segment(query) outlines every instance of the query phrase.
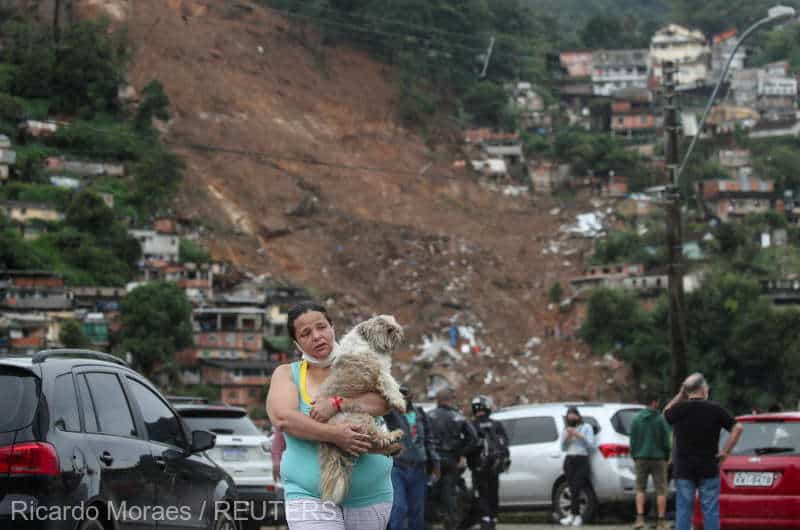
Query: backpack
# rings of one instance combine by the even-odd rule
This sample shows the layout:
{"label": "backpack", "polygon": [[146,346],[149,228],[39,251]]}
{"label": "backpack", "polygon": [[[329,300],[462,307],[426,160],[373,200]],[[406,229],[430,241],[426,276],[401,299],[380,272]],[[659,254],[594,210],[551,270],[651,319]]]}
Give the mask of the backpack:
{"label": "backpack", "polygon": [[479,450],[477,455],[475,468],[484,471],[499,473],[506,470],[509,457],[509,451],[506,437],[502,435],[499,427],[493,420],[485,420],[476,424],[476,428],[479,438]]}

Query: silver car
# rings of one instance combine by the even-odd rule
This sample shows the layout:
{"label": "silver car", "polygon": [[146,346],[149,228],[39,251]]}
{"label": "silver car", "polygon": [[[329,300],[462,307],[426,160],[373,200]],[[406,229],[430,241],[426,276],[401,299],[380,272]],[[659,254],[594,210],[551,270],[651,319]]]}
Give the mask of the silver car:
{"label": "silver car", "polygon": [[565,427],[565,414],[568,406],[577,406],[586,422],[592,425],[596,434],[597,450],[590,456],[592,489],[581,493],[581,512],[585,521],[590,521],[597,513],[598,504],[623,501],[633,502],[635,491],[635,474],[629,446],[629,433],[632,420],[643,407],[634,404],[574,403],[552,403],[516,406],[497,411],[491,416],[503,424],[510,438],[511,465],[509,471],[500,475],[500,506],[504,509],[541,508],[551,506],[555,517],[560,518],[567,514],[571,500],[563,470],[564,455],[560,446],[560,437]]}

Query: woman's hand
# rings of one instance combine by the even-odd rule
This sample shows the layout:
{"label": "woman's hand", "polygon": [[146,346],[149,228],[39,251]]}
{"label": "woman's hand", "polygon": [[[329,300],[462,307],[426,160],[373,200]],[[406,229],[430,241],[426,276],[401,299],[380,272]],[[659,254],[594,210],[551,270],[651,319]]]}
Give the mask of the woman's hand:
{"label": "woman's hand", "polygon": [[358,456],[370,450],[372,444],[369,436],[363,433],[359,427],[351,424],[341,424],[332,426],[334,430],[331,439],[332,443],[344,451],[353,456]]}
{"label": "woman's hand", "polygon": [[325,397],[316,400],[313,404],[310,413],[311,418],[319,422],[325,423],[333,417],[338,411],[335,406],[332,398]]}

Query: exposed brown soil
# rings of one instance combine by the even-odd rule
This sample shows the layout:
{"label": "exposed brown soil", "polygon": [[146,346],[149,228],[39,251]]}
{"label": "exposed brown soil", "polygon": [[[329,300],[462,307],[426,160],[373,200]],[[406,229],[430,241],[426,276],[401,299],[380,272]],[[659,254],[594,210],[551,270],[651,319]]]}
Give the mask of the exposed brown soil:
{"label": "exposed brown soil", "polygon": [[[559,205],[549,198],[509,198],[480,186],[475,176],[453,173],[450,162],[458,155],[457,146],[444,141],[432,149],[418,132],[402,127],[395,118],[395,88],[391,69],[346,46],[320,47],[312,31],[294,27],[283,17],[263,9],[225,11],[214,2],[136,0],[128,24],[136,55],[129,81],[139,90],[152,78],[162,81],[171,100],[173,116],[166,138],[187,162],[186,179],[175,206],[179,214],[211,229],[206,240],[217,258],[229,259],[250,272],[268,274],[307,286],[323,300],[332,300],[335,313],[348,325],[361,314],[394,313],[407,328],[409,339],[405,360],[416,354],[423,335],[439,334],[456,312],[484,325],[477,335],[494,354],[488,357],[485,349],[454,364],[463,393],[491,392],[500,403],[562,399],[618,399],[628,394],[626,370],[613,362],[591,357],[581,341],[545,338],[545,329],[559,323],[562,334],[574,334],[576,315],[548,310],[547,290],[555,280],[565,281],[580,271],[580,253],[567,257],[542,253],[561,225],[581,210],[576,206],[563,208],[558,216],[549,211]],[[185,144],[202,144],[272,154],[263,158],[185,148]],[[383,168],[382,172],[354,170],[302,163],[297,160]],[[530,356],[518,355],[534,335],[545,340]],[[424,370],[401,370],[415,385],[425,382]],[[511,361],[528,369],[538,367],[538,375],[520,371]],[[489,369],[494,373],[490,384],[484,384]],[[586,243],[571,241],[570,246],[586,248]]]}

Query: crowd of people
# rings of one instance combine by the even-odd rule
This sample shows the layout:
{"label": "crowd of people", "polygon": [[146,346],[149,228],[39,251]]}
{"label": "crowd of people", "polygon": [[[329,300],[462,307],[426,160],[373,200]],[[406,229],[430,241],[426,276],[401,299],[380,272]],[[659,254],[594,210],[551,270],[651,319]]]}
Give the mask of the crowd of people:
{"label": "crowd of people", "polygon": [[[465,417],[457,406],[454,389],[446,388],[437,393],[437,407],[427,413],[415,403],[410,388],[400,386],[406,401],[406,412],[391,410],[378,392],[345,399],[338,396],[319,396],[317,392],[331,371],[335,341],[334,326],[324,306],[303,302],[289,311],[288,328],[302,359],[279,367],[274,373],[267,400],[267,411],[277,433],[273,445],[275,479],[283,484],[286,519],[290,530],[322,529],[361,530],[421,530],[426,528],[426,506],[435,509],[446,530],[456,530],[470,508],[458,504],[461,475],[468,467],[472,474],[474,518],[483,530],[496,528],[499,506],[499,476],[510,468],[509,439],[502,424],[492,418],[493,400],[480,394],[471,400],[472,418]],[[676,488],[676,530],[690,529],[695,495],[699,495],[706,530],[719,530],[719,466],[738,442],[742,429],[725,409],[709,400],[709,387],[701,374],[692,374],[661,414],[657,396],[652,396],[631,424],[630,447],[636,471],[636,529],[645,528],[646,487],[650,478],[655,486],[659,530],[665,529],[667,487],[671,467]],[[564,471],[571,497],[570,512],[559,521],[563,526],[582,527],[580,492],[591,487],[591,457],[596,448],[595,433],[576,407],[568,408],[560,441],[564,457]],[[331,443],[355,458],[346,498],[337,506],[322,500],[320,493],[319,443]],[[352,425],[327,423],[337,411],[367,412],[391,430],[403,430],[402,447],[388,452],[372,449],[369,437]],[[731,432],[723,451],[718,451],[721,428]]]}

